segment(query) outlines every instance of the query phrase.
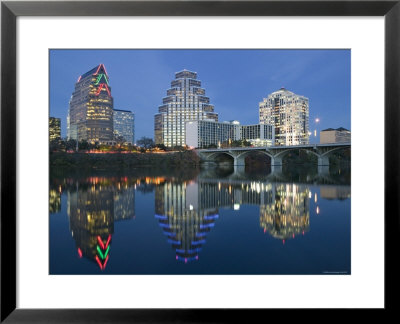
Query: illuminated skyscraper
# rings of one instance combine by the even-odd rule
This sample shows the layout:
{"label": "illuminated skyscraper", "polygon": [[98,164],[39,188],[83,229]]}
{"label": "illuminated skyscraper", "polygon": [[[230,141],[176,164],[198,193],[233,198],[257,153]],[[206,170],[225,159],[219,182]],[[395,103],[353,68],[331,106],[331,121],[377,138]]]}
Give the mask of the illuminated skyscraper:
{"label": "illuminated skyscraper", "polygon": [[131,111],[114,109],[113,121],[114,125],[114,134],[117,140],[118,137],[122,137],[126,143],[134,144],[134,115]]}
{"label": "illuminated skyscraper", "polygon": [[61,138],[61,119],[59,118],[50,117],[49,120],[49,140],[51,141],[60,140]]}
{"label": "illuminated skyscraper", "polygon": [[155,115],[155,144],[163,144],[168,147],[181,146],[185,145],[185,125],[186,121],[195,120],[211,120],[218,121],[218,114],[214,112],[214,106],[210,104],[210,99],[205,96],[205,91],[201,86],[201,81],[197,80],[197,73],[186,70],[175,73],[175,79],[171,83],[171,88],[167,90],[167,97],[163,97],[163,105],[159,106],[159,113]]}
{"label": "illuminated skyscraper", "polygon": [[69,138],[80,141],[85,140],[91,143],[108,144],[112,144],[113,140],[113,99],[111,95],[111,88],[109,85],[108,75],[104,65],[100,64],[91,70],[80,76],[75,85],[75,89],[70,100],[69,111]]}
{"label": "illuminated skyscraper", "polygon": [[296,94],[283,88],[271,94],[261,102],[259,104],[259,120],[261,124],[269,124],[274,126],[275,132],[275,145],[282,145],[286,146],[308,144],[309,142],[309,99],[305,97]]}

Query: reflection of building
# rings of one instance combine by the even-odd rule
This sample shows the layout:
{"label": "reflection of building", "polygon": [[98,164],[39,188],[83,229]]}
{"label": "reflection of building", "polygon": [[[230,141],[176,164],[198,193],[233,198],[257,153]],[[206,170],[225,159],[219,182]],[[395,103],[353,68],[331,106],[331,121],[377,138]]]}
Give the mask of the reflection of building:
{"label": "reflection of building", "polygon": [[92,177],[75,189],[68,191],[68,202],[67,211],[70,223],[70,231],[76,243],[79,257],[84,257],[97,263],[102,271],[104,270],[108,262],[112,236],[114,231],[114,222],[120,220],[130,219],[134,218],[135,212],[134,198],[135,200],[134,188],[120,182],[116,183],[112,183],[109,179],[103,178]]}
{"label": "reflection of building", "polygon": [[274,126],[275,136],[275,145],[292,145],[309,144],[309,102],[308,98],[296,94],[283,88],[272,93],[259,104],[259,120],[261,124],[268,124]]}
{"label": "reflection of building", "polygon": [[75,89],[71,97],[68,114],[68,126],[67,124],[68,134],[70,139],[76,139],[79,141],[85,140],[91,143],[110,144],[113,142],[113,99],[111,95],[111,88],[109,85],[108,75],[104,65],[100,64],[91,70],[80,76],[75,85]]}
{"label": "reflection of building", "polygon": [[60,140],[61,138],[61,119],[59,118],[50,117],[49,120],[49,140],[51,141]]}
{"label": "reflection of building", "polygon": [[253,146],[271,146],[274,141],[273,126],[264,124],[250,125],[240,125],[239,121],[223,122],[216,122],[212,120],[200,120],[198,121],[190,121],[186,123],[186,145],[198,148],[205,148],[211,145],[218,146],[222,144],[229,144],[234,141],[241,140],[249,141]]}
{"label": "reflection of building", "polygon": [[52,213],[56,213],[61,211],[61,194],[59,191],[52,189],[50,189],[49,192],[49,212]]}
{"label": "reflection of building", "polygon": [[156,217],[166,236],[168,241],[176,251],[176,259],[185,262],[193,261],[198,259],[198,254],[201,250],[202,246],[206,241],[206,235],[214,225],[215,220],[219,217],[216,209],[199,209],[199,198],[200,192],[196,183],[189,184],[168,182],[156,187],[155,202]]}
{"label": "reflection of building", "polygon": [[275,238],[284,239],[295,236],[300,233],[305,233],[309,228],[309,190],[307,186],[292,184],[277,184],[268,182],[250,181],[239,181],[232,183],[215,180],[205,179],[200,181],[199,186],[201,206],[205,208],[215,208],[226,207],[238,210],[241,205],[260,205],[260,226],[267,232]]}
{"label": "reflection of building", "polygon": [[116,221],[129,219],[133,219],[135,216],[135,188],[126,186],[126,188],[115,191],[114,196],[114,220]]}
{"label": "reflection of building", "polygon": [[217,180],[215,181],[201,181],[199,184],[200,198],[200,208],[210,209],[213,208],[217,209],[221,207],[224,208],[230,208],[239,209],[241,204],[256,205],[262,205],[271,203],[272,196],[271,195],[271,183],[266,183],[248,182],[246,183],[234,184],[223,182]]}
{"label": "reflection of building", "polygon": [[292,184],[278,184],[266,182],[248,181],[231,183],[217,180],[204,179],[197,182],[192,182],[188,184],[182,183],[166,182],[161,186],[156,186],[155,204],[156,216],[169,242],[176,251],[176,260],[188,261],[198,259],[198,253],[202,244],[206,242],[206,231],[210,230],[219,214],[219,208],[230,208],[237,210],[243,205],[260,205],[260,226],[273,237],[285,240],[301,233],[303,234],[309,230],[309,193],[308,186],[304,186]]}
{"label": "reflection of building", "polygon": [[[167,182],[162,186],[156,187],[156,217],[164,229],[164,233],[170,236],[169,242],[178,250],[183,253],[186,249],[192,251],[187,233],[194,233],[205,226],[196,227],[203,219],[208,220],[216,218],[219,213],[219,208],[230,208],[237,210],[243,205],[260,205],[260,226],[273,237],[285,240],[298,234],[308,232],[310,223],[309,216],[309,190],[307,186],[292,184],[277,184],[268,182],[250,181],[226,182],[214,179],[199,179],[199,182],[193,182],[187,185]],[[177,237],[175,243],[170,237]],[[184,231],[185,235],[175,235]],[[215,226],[212,221],[209,227]]]}
{"label": "reflection of building", "polygon": [[114,109],[113,121],[114,133],[115,137],[122,137],[125,143],[134,144],[134,115],[131,111]]}
{"label": "reflection of building", "polygon": [[205,91],[201,86],[201,81],[197,80],[197,73],[185,70],[175,73],[175,79],[171,83],[171,88],[167,90],[167,97],[163,98],[163,104],[158,109],[159,113],[155,115],[155,144],[163,144],[168,147],[179,146],[185,145],[185,125],[186,121],[197,120],[205,120],[205,119],[218,121],[218,114],[214,113],[214,106],[210,104],[210,99],[205,95]]}
{"label": "reflection of building", "polygon": [[77,188],[77,190],[68,192],[68,203],[67,212],[69,216],[71,233],[75,241],[78,250],[79,256],[83,256],[90,260],[98,263],[99,254],[98,250],[99,240],[106,243],[109,237],[114,231],[114,201],[112,189],[93,184],[92,186],[83,189]]}
{"label": "reflection of building", "polygon": [[320,134],[320,143],[322,144],[337,143],[346,142],[350,142],[351,140],[351,132],[348,130],[342,127],[335,129],[329,128],[321,131]]}
{"label": "reflection of building", "polygon": [[350,186],[321,186],[320,191],[321,198],[330,199],[336,199],[343,200],[351,197],[351,190]]}
{"label": "reflection of building", "polygon": [[294,184],[275,184],[272,193],[272,203],[260,206],[260,226],[270,233],[273,237],[285,240],[301,233],[308,231],[310,223],[309,200],[309,191],[308,187]]}

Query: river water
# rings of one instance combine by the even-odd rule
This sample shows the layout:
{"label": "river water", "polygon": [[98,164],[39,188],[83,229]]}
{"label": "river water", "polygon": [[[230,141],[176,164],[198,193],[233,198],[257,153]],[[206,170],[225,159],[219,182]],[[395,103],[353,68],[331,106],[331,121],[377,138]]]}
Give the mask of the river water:
{"label": "river water", "polygon": [[351,213],[350,167],[333,167],[329,170],[319,171],[316,166],[295,166],[288,169],[274,171],[262,169],[249,171],[230,168],[208,168],[201,170],[155,170],[139,169],[126,172],[59,172],[50,176],[50,200],[49,232],[50,274],[328,274],[351,274]]}

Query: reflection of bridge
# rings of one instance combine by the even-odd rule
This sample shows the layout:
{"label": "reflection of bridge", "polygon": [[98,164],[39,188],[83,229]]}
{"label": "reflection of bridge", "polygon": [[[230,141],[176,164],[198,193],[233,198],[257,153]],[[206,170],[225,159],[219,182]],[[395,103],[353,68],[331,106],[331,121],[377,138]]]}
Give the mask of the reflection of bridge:
{"label": "reflection of bridge", "polygon": [[245,159],[247,155],[253,152],[260,152],[265,154],[270,157],[273,171],[281,169],[283,158],[289,153],[296,150],[301,150],[316,155],[318,159],[318,166],[320,167],[329,166],[329,156],[334,152],[351,148],[350,142],[345,143],[323,144],[313,144],[290,146],[251,147],[226,148],[212,149],[198,149],[197,152],[201,158],[207,161],[214,161],[220,155],[228,155],[233,158],[233,162],[234,166],[245,166]]}
{"label": "reflection of bridge", "polygon": [[293,173],[280,171],[275,169],[265,173],[261,177],[258,173],[256,178],[249,178],[249,174],[245,172],[245,166],[238,166],[231,169],[231,173],[225,175],[221,178],[215,171],[220,169],[209,168],[205,169],[198,179],[198,181],[213,181],[213,179],[223,179],[228,182],[235,183],[235,182],[240,183],[248,181],[257,181],[277,183],[290,183],[303,184],[326,185],[343,185],[350,186],[350,180],[347,181],[340,178],[340,168],[336,169],[337,174],[334,175],[335,169],[329,171],[329,166],[318,167],[318,172],[313,171],[308,175],[301,178],[295,177]]}

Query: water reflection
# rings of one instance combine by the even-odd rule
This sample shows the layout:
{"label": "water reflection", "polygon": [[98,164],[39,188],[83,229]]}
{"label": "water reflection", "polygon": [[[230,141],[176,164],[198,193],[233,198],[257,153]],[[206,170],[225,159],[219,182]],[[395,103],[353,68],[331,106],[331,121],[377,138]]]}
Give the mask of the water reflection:
{"label": "water reflection", "polygon": [[111,238],[114,232],[114,222],[132,219],[135,217],[135,189],[126,177],[119,180],[113,178],[99,177],[91,177],[77,180],[69,178],[65,180],[67,191],[67,214],[69,218],[69,225],[71,234],[75,241],[76,247],[80,258],[84,257],[92,261],[97,263],[100,269],[104,270],[107,264],[110,254]]}
{"label": "water reflection", "polygon": [[309,190],[307,185],[281,184],[254,181],[248,182],[243,181],[227,182],[220,180],[200,179],[196,182],[182,183],[167,182],[157,187],[155,201],[156,217],[176,252],[176,259],[186,262],[198,259],[202,244],[206,243],[206,233],[215,226],[215,221],[219,216],[219,208],[239,210],[241,205],[257,205],[260,209],[260,226],[264,233],[269,233],[272,237],[285,240],[299,234],[303,234],[309,230],[310,223]]}
{"label": "water reflection", "polygon": [[[321,200],[345,200],[351,197],[349,184],[329,184],[329,177],[325,176],[324,184],[315,183],[315,178],[311,178],[310,184],[303,181],[278,181],[269,175],[255,176],[232,174],[216,176],[213,171],[207,170],[196,176],[187,178],[172,176],[144,176],[132,175],[120,177],[106,176],[76,177],[54,177],[51,182],[49,194],[50,213],[61,212],[61,195],[66,195],[66,212],[69,223],[69,230],[74,241],[78,257],[87,259],[96,264],[100,270],[105,270],[113,253],[111,246],[115,222],[135,220],[135,196],[150,194],[154,195],[154,214],[141,216],[151,217],[158,226],[158,233],[147,234],[150,241],[153,235],[165,235],[165,242],[173,249],[175,260],[180,263],[196,263],[209,235],[214,228],[224,226],[224,220],[220,209],[231,210],[241,215],[243,222],[250,221],[250,216],[241,210],[246,206],[257,206],[259,214],[259,234],[285,242],[289,239],[293,240],[310,232],[310,214],[321,215],[322,211],[320,207]],[[238,227],[233,237],[242,230]],[[255,232],[250,235],[259,235]]]}
{"label": "water reflection", "polygon": [[218,217],[218,211],[216,206],[209,208],[204,208],[200,205],[199,196],[201,195],[198,184],[192,181],[188,183],[167,182],[156,187],[155,194],[155,216],[158,220],[159,226],[163,229],[163,233],[167,236],[167,240],[176,252],[175,259],[186,263],[189,261],[198,260],[198,254],[201,250],[202,245],[206,242],[206,236],[213,226],[215,221]]}
{"label": "water reflection", "polygon": [[56,213],[61,211],[61,189],[60,191],[55,189],[50,189],[49,192],[49,212],[52,213]]}

